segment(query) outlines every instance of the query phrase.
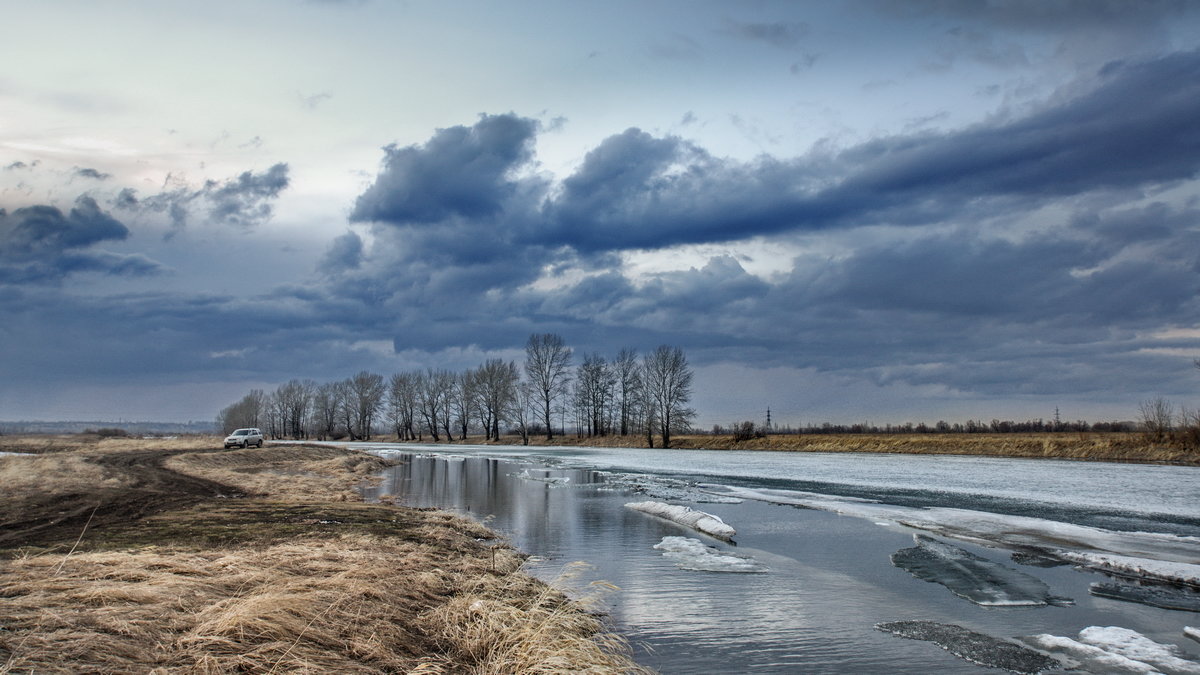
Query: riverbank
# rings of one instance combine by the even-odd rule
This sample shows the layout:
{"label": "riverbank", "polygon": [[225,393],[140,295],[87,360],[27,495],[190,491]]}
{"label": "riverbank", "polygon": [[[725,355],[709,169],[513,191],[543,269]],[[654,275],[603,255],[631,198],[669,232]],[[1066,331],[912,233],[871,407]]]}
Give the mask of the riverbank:
{"label": "riverbank", "polygon": [[37,453],[0,456],[0,631],[0,672],[272,671],[474,673],[638,672],[622,640],[608,632],[589,607],[520,572],[523,556],[475,522],[448,513],[361,502],[355,486],[387,466],[379,457],[343,449],[293,445],[222,452],[218,438],[136,440],[73,436],[0,439],[0,452]]}
{"label": "riverbank", "polygon": [[[1114,432],[977,434],[803,434],[771,435],[737,442],[731,435],[687,434],[672,436],[671,449],[740,450],[762,450],[794,452],[870,453],[960,455],[980,455],[985,456],[1200,465],[1200,451],[1178,444],[1154,441],[1141,433]],[[547,441],[544,436],[530,438],[530,445],[556,445],[560,446],[646,448],[645,436],[609,436],[591,437],[568,434]],[[520,445],[522,441],[518,435],[502,437],[500,444]],[[469,437],[464,443],[484,443],[483,437]],[[372,440],[389,441],[395,438],[378,437]]]}

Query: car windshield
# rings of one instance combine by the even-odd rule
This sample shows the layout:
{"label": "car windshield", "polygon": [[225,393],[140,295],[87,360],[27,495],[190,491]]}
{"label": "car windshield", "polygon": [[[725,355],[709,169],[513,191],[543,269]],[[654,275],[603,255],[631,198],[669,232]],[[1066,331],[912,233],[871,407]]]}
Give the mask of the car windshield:
{"label": "car windshield", "polygon": [[242,429],[234,432],[234,435],[249,435],[250,431],[246,429]]}

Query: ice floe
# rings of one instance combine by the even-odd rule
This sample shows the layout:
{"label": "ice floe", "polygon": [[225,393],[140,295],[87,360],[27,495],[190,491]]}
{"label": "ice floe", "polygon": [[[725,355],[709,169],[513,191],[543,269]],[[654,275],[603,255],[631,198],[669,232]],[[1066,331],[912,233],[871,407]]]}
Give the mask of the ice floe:
{"label": "ice floe", "polygon": [[1144,586],[1116,583],[1092,583],[1089,588],[1089,593],[1096,596],[1138,603],[1161,608],[1185,611],[1200,612],[1200,594],[1184,589],[1159,586]]}
{"label": "ice floe", "polygon": [[643,495],[653,500],[686,501],[696,503],[722,503],[735,504],[744,502],[742,498],[719,495],[705,489],[694,481],[638,473],[616,472],[602,472],[605,477],[606,489],[625,490]]}
{"label": "ice floe", "polygon": [[1090,568],[1130,577],[1153,579],[1200,588],[1200,564],[1194,564],[1107,553],[1072,551],[1056,551],[1055,555],[1064,560]]}
{"label": "ice floe", "polygon": [[522,479],[532,481],[545,483],[553,487],[568,487],[572,479],[567,476],[534,475],[527,469],[515,475]]}
{"label": "ice floe", "polygon": [[917,546],[899,550],[891,556],[892,563],[922,580],[943,585],[956,595],[982,606],[1037,606],[1070,604],[1070,600],[1053,596],[1048,586],[1037,578],[976,555],[964,549],[921,535],[913,535]]}
{"label": "ice floe", "polygon": [[1186,636],[1196,641],[1200,641],[1200,628],[1190,627],[1184,627],[1183,631]]}
{"label": "ice floe", "polygon": [[1158,643],[1137,632],[1127,628],[1092,626],[1082,630],[1077,639],[1046,634],[1041,634],[1023,638],[1030,645],[1053,654],[1064,656],[1077,663],[1071,665],[1087,672],[1147,674],[1162,673],[1169,675],[1200,675],[1200,664],[1175,645]]}
{"label": "ice floe", "polygon": [[1003,669],[1024,675],[1036,675],[1047,670],[1059,668],[1061,664],[1056,660],[1044,654],[1012,642],[969,630],[954,624],[943,624],[930,621],[898,621],[876,624],[875,629],[905,638],[932,642],[958,657],[981,666]]}
{"label": "ice floe", "polygon": [[736,530],[725,523],[717,516],[683,506],[651,501],[644,501],[624,504],[627,508],[657,516],[694,529],[698,531],[720,539],[730,539],[736,534]]}
{"label": "ice floe", "polygon": [[722,550],[709,546],[694,538],[675,536],[666,536],[654,548],[663,552],[664,557],[670,559],[681,569],[700,571],[734,573],[764,573],[770,570],[750,556]]}

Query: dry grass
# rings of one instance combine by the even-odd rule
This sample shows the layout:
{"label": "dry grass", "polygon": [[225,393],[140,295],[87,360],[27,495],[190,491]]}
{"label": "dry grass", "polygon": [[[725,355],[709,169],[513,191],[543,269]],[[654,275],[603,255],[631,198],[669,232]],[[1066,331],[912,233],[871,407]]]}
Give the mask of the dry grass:
{"label": "dry grass", "polygon": [[188,453],[170,458],[164,464],[167,468],[240,488],[248,493],[270,496],[287,501],[355,501],[360,499],[356,490],[358,486],[392,464],[388,461],[361,451],[308,445],[287,445],[213,453]]}
{"label": "dry grass", "polygon": [[[589,608],[520,572],[522,558],[475,522],[446,513],[358,503],[352,487],[382,466],[377,458],[348,450],[299,446],[269,447],[257,450],[176,454],[168,460],[169,469],[233,485],[268,498],[218,499],[88,530],[77,551],[66,554],[31,548],[25,554],[0,561],[0,674],[35,672],[260,673],[304,671],[362,673],[641,673],[625,646]],[[120,480],[120,468],[142,463],[143,455],[129,455],[125,463],[94,464],[88,460],[159,447],[157,442],[106,438],[67,448],[55,440],[53,454],[17,459],[51,490],[77,487],[88,480],[52,481],[50,473],[81,471],[93,479]],[[211,449],[212,439],[182,449]]]}
{"label": "dry grass", "polygon": [[128,485],[127,477],[90,461],[88,457],[74,454],[52,454],[48,455],[12,455],[0,456],[0,484],[11,493],[29,490],[60,492],[70,492],[99,488],[120,488]]}

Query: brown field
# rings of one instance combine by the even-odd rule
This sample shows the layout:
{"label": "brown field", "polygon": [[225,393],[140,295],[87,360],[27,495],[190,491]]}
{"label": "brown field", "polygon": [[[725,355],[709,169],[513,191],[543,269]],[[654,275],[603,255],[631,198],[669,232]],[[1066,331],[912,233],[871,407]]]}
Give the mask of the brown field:
{"label": "brown field", "polygon": [[[1011,457],[1200,465],[1200,451],[1182,442],[1156,442],[1139,433],[1100,432],[1064,433],[957,434],[830,434],[774,435],[738,442],[728,435],[688,434],[672,436],[671,449],[746,450],[762,450],[800,452],[841,452],[919,454],[980,455]],[[546,441],[544,437],[531,437],[530,445],[549,445],[643,448],[648,447],[643,436],[580,437],[569,434]],[[520,436],[509,436],[501,440],[506,444],[521,444]],[[484,443],[482,437],[471,437],[465,442]],[[655,438],[655,448],[661,439]]]}
{"label": "brown field", "polygon": [[37,454],[0,459],[0,672],[176,672],[201,673],[299,671],[371,673],[611,673],[644,672],[629,659],[627,645],[609,631],[588,603],[596,594],[576,600],[520,572],[522,557],[475,522],[440,512],[361,503],[354,487],[384,464],[377,457],[345,450],[296,445],[221,452],[219,439],[137,440],[72,436],[27,438],[0,437],[0,451],[33,451]]}

